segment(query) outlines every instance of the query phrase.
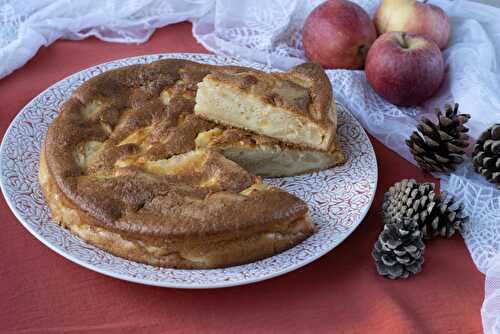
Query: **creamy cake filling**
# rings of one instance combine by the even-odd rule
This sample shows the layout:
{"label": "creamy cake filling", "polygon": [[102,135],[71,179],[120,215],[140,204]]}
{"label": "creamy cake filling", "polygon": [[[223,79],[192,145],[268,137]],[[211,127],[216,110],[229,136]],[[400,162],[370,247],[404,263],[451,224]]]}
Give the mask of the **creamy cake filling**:
{"label": "creamy cake filling", "polygon": [[267,145],[263,144],[249,145],[243,142],[233,141],[220,143],[216,140],[225,134],[223,129],[215,128],[197,135],[195,142],[197,149],[204,148],[215,149],[221,153],[227,158],[235,162],[246,170],[255,175],[270,177],[290,176],[325,169],[341,163],[345,160],[341,151],[327,152],[304,149],[296,149],[281,145]]}
{"label": "creamy cake filling", "polygon": [[[326,150],[331,142],[333,135],[317,124],[300,115],[285,111],[281,108],[265,102],[261,97],[253,95],[227,84],[213,80],[208,75],[198,86],[195,109],[196,114],[213,121],[223,124],[240,128],[298,145]],[[330,115],[336,111],[330,110]]]}

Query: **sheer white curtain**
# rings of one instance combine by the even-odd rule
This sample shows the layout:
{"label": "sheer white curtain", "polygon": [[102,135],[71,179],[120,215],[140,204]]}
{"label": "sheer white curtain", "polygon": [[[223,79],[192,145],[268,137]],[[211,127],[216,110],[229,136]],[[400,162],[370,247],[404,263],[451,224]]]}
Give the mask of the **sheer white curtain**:
{"label": "sheer white curtain", "polygon": [[[193,34],[206,48],[215,52],[266,63],[280,69],[286,69],[304,60],[301,42],[301,28],[306,17],[321,0],[239,0],[172,0],[168,1],[152,0],[137,1],[129,0],[24,0],[0,0],[0,79],[20,67],[34,55],[40,46],[49,44],[59,38],[82,39],[92,35],[109,42],[140,43],[146,41],[157,27],[188,19],[193,22]],[[500,121],[500,74],[499,64],[500,46],[500,10],[466,1],[430,0],[446,10],[451,20],[453,33],[448,47],[444,52],[447,65],[447,78],[438,95],[419,108],[398,108],[386,102],[370,88],[362,71],[328,70],[337,99],[348,107],[371,133],[389,147],[413,163],[404,142],[413,130],[418,118],[424,115],[431,117],[433,108],[448,102],[459,102],[462,111],[473,115],[470,121],[471,135],[475,138],[492,123]],[[441,180],[441,187],[461,199],[472,219],[462,235],[479,270],[486,275],[486,296],[482,311],[483,323],[486,333],[500,333],[500,192],[475,174],[468,161],[455,173]],[[379,0],[354,0],[372,14]]]}

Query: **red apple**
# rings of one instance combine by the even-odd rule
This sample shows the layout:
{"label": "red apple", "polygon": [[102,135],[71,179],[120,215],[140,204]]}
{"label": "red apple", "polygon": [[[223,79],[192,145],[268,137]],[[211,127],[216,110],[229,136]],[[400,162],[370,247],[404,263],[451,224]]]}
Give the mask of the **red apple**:
{"label": "red apple", "polygon": [[376,12],[374,19],[375,25],[379,34],[392,31],[396,31],[409,32],[425,36],[431,39],[442,49],[447,45],[450,33],[450,25],[446,13],[439,7],[431,4],[427,4],[426,1],[420,2],[413,0],[383,0]]}
{"label": "red apple", "polygon": [[444,62],[442,54],[438,46],[431,39],[410,33],[398,32],[389,32],[380,36],[371,47],[366,60],[365,70],[368,82],[377,93],[393,104],[404,106],[417,105],[423,102],[434,94],[440,86],[444,76]]}
{"label": "red apple", "polygon": [[311,60],[318,62],[325,68],[334,68],[359,69],[363,67],[368,50],[377,37],[375,28],[369,16],[360,6],[347,0],[330,0],[325,2],[313,10],[306,20],[303,33],[303,44],[306,56]]}

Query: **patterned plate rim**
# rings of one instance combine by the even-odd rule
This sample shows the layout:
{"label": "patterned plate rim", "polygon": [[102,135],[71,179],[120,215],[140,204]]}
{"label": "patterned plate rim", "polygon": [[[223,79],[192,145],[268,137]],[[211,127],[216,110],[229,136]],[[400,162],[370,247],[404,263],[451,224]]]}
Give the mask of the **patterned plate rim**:
{"label": "patterned plate rim", "polygon": [[[364,206],[356,222],[350,226],[349,230],[344,232],[338,242],[310,256],[291,266],[262,275],[251,278],[229,280],[216,283],[182,283],[138,278],[131,275],[127,275],[111,271],[80,259],[46,239],[31,227],[14,204],[7,186],[4,171],[8,169],[4,164],[4,156],[6,155],[7,143],[16,124],[21,121],[23,113],[27,112],[28,108],[52,89],[76,76],[107,65],[116,64],[127,62],[127,64],[148,62],[152,59],[160,59],[182,57],[193,57],[202,62],[212,59],[217,59],[222,63],[242,64],[244,66],[256,67],[266,70],[275,70],[264,65],[232,57],[195,53],[160,53],[122,58],[91,66],[68,76],[53,84],[30,100],[17,114],[11,122],[4,135],[0,147],[0,188],[8,206],[20,223],[37,239],[53,251],[67,259],[83,267],[107,276],[135,283],[161,287],[189,289],[204,289],[230,287],[255,283],[283,275],[307,265],[321,257],[332,250],[344,241],[359,226],[366,216],[374,199],[378,182],[378,166],[374,149],[368,138],[368,154],[375,160],[373,175],[374,179],[369,181],[373,185],[370,189],[369,200]],[[361,125],[345,106],[341,106],[344,111],[350,115],[355,123],[359,127],[361,135],[368,137],[366,132]],[[210,271],[217,271],[221,269],[211,269]],[[125,259],[121,261],[130,261]]]}

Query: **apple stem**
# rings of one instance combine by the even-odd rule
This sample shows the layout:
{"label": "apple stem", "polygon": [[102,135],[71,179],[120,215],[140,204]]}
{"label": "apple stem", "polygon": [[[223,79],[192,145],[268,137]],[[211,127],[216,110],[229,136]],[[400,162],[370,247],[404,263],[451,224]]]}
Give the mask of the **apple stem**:
{"label": "apple stem", "polygon": [[408,43],[406,37],[407,36],[406,32],[404,32],[401,34],[402,46],[403,48],[407,49],[408,47]]}
{"label": "apple stem", "polygon": [[359,55],[362,59],[366,58],[367,53],[369,48],[366,44],[361,44],[363,45],[359,46],[358,51],[358,57]]}

